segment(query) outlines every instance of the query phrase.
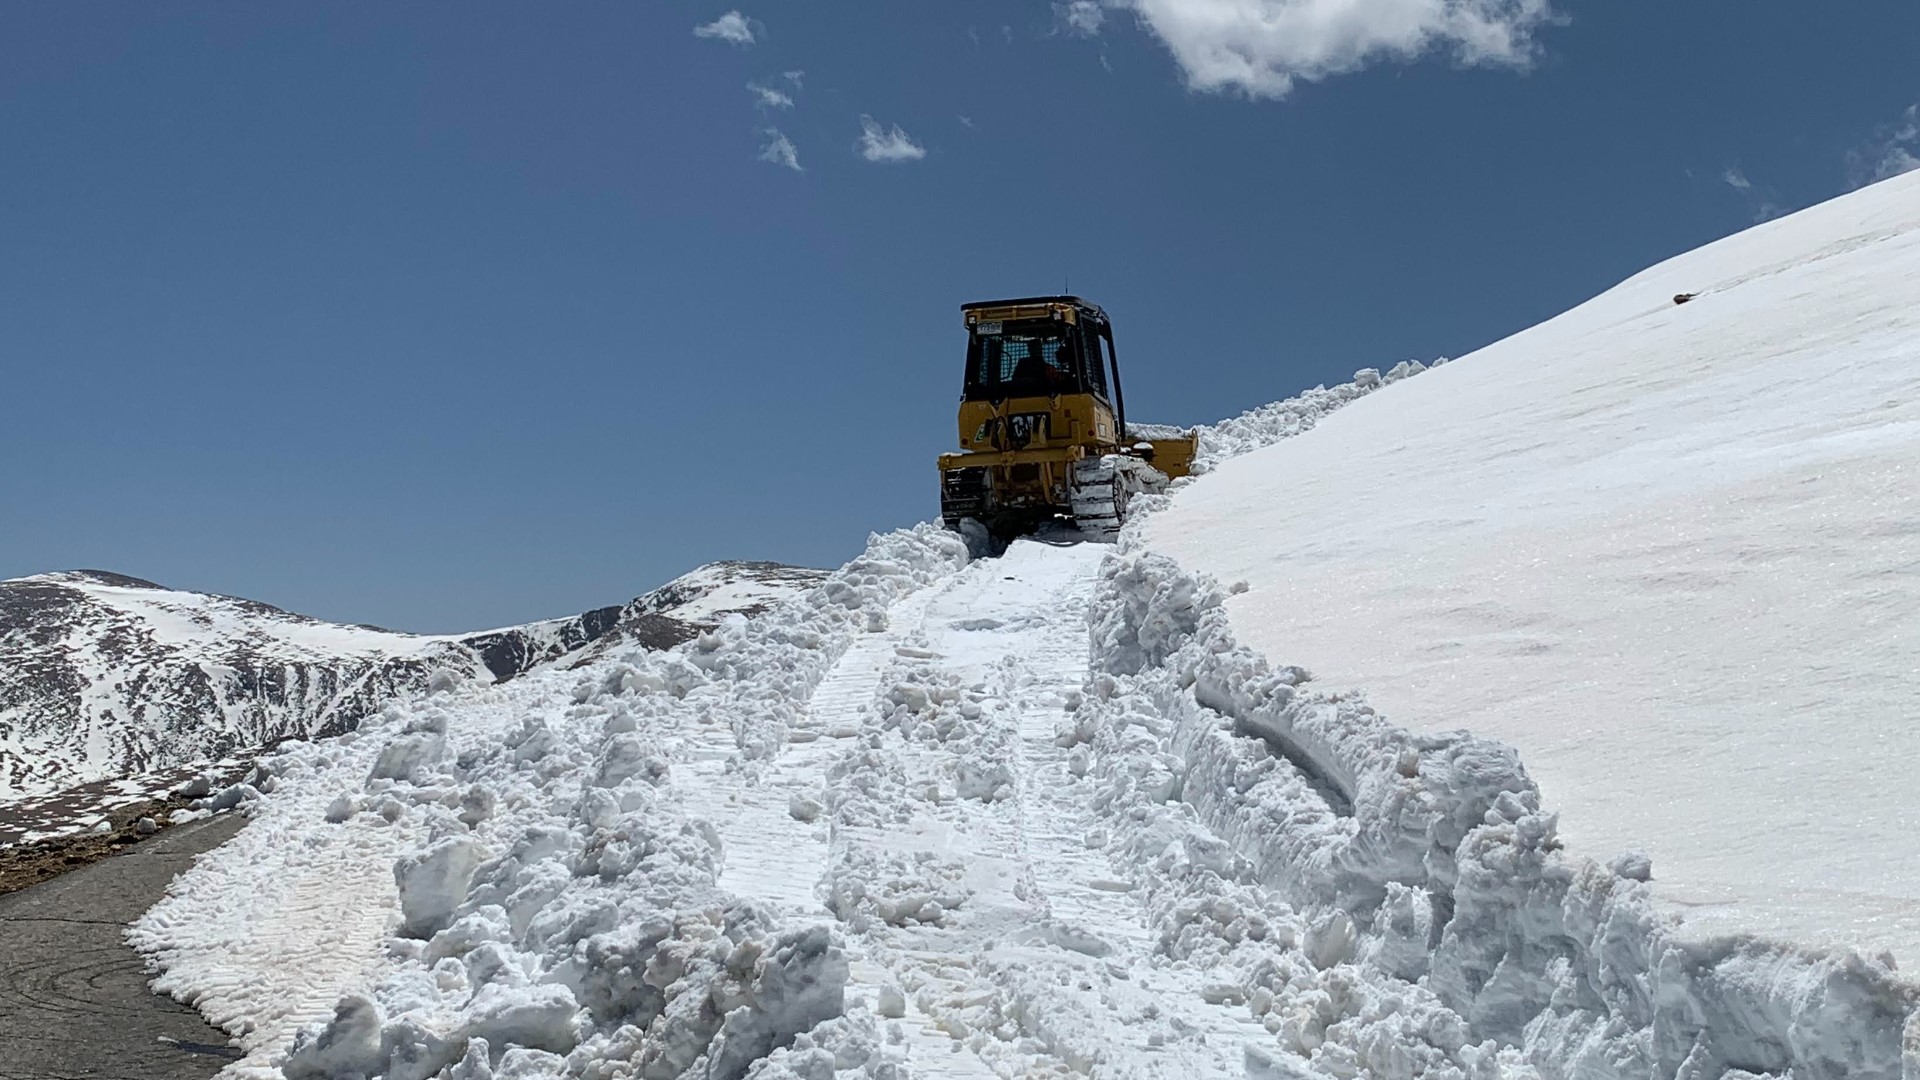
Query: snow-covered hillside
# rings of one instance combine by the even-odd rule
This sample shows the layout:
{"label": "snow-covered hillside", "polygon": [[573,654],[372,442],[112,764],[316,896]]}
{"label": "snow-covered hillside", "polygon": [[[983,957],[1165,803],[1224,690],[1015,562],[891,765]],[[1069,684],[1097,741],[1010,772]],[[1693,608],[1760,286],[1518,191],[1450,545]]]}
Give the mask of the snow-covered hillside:
{"label": "snow-covered hillside", "polygon": [[1731,932],[1893,955],[1903,970],[1920,970],[1920,675],[1920,173],[1882,183],[1670,260],[1557,318],[1345,410],[1303,438],[1231,461],[1194,484],[1148,527],[1148,543],[1191,569],[1250,586],[1227,602],[1240,638],[1268,655],[1310,668],[1321,685],[1358,688],[1394,723],[1425,732],[1464,728],[1517,746],[1572,851],[1607,860],[1630,848],[1650,852],[1654,894],[1699,940]]}
{"label": "snow-covered hillside", "polygon": [[1636,866],[1566,863],[1513,752],[1473,736],[1415,737],[1233,644],[1219,590],[1155,555],[1021,541],[999,559],[970,562],[957,538],[928,527],[887,536],[810,594],[666,653],[633,652],[582,668],[407,700],[348,737],[289,745],[240,796],[256,820],[179,880],[132,937],[165,971],[157,986],[195,1004],[249,1053],[225,1075],[266,1080],[630,1077],[827,1080],[988,1077],[1592,1078],[1900,1075],[1900,1030],[1920,991],[1858,957],[1819,961],[1737,944],[1694,951],[1664,938]]}
{"label": "snow-covered hillside", "polygon": [[[1449,531],[1508,559],[1476,605],[1452,601],[1516,662],[1472,668],[1481,696],[1505,701],[1534,644],[1498,621],[1560,548],[1518,546],[1513,529],[1548,530],[1593,564],[1556,578],[1562,588],[1620,573],[1636,584],[1643,633],[1666,649],[1727,647],[1722,621],[1781,651],[1768,664],[1855,662],[1765,617],[1785,610],[1879,658],[1869,627],[1904,596],[1912,561],[1879,562],[1915,535],[1896,490],[1862,500],[1854,464],[1912,465],[1910,317],[1886,299],[1912,283],[1915,187],[1903,181],[1679,259],[1555,323],[1428,375],[1412,363],[1268,406],[1202,433],[1208,473],[1162,499],[1113,546],[1040,536],[984,560],[932,525],[884,535],[816,586],[666,651],[624,647],[502,684],[449,684],[394,702],[347,736],[286,745],[226,798],[254,821],[183,876],[131,934],[162,971],[158,984],[234,1034],[247,1056],[224,1075],[262,1080],[622,1080],[828,1080],[989,1077],[1521,1080],[1920,1080],[1920,984],[1871,951],[1873,927],[1843,922],[1807,939],[1712,935],[1673,920],[1664,857],[1562,844],[1560,820],[1512,746],[1477,732],[1416,730],[1344,686],[1286,664],[1421,589],[1448,589]],[[1858,755],[1863,721],[1904,752],[1874,687],[1825,686],[1861,710],[1794,700],[1800,750],[1757,708],[1733,731],[1717,715],[1767,683],[1767,665],[1704,682],[1622,686],[1643,660],[1622,643],[1569,685],[1613,691],[1584,708],[1595,788],[1695,762],[1689,783],[1736,791],[1742,771],[1821,762],[1831,743]],[[1657,620],[1654,599],[1723,595],[1690,564],[1651,578],[1628,541],[1664,521],[1664,559],[1741,545],[1755,574],[1779,562],[1811,577],[1791,608],[1686,607]],[[1622,848],[1709,836],[1794,845],[1772,819],[1740,823],[1684,785],[1649,800],[1670,809]],[[1782,788],[1830,822],[1910,813],[1911,796],[1856,786],[1852,807],[1827,802],[1835,776],[1786,776]],[[1851,841],[1884,845],[1885,867],[1852,850],[1829,888],[1879,888],[1914,865],[1885,819],[1865,821]],[[1682,728],[1628,727],[1634,704],[1687,685],[1713,692]],[[1821,588],[1843,588],[1860,615],[1805,614]],[[1780,486],[1781,459],[1847,484]],[[1857,550],[1807,536],[1833,524],[1866,532]],[[1418,641],[1471,661],[1474,634]],[[1385,620],[1366,649],[1388,653],[1403,631]],[[1836,349],[1908,366],[1829,362]],[[1635,504],[1669,508],[1654,524],[1631,517]],[[1294,570],[1317,584],[1281,594]],[[1697,523],[1698,503],[1733,513]]]}
{"label": "snow-covered hillside", "polygon": [[287,737],[338,734],[398,694],[422,691],[435,670],[461,680],[508,679],[543,665],[573,666],[616,646],[665,648],[689,639],[727,613],[750,612],[816,583],[821,572],[761,563],[715,563],[627,603],[576,616],[467,635],[414,635],[328,623],[239,598],[168,589],[146,581],[98,571],[74,571],[0,581],[0,800],[212,758]]}

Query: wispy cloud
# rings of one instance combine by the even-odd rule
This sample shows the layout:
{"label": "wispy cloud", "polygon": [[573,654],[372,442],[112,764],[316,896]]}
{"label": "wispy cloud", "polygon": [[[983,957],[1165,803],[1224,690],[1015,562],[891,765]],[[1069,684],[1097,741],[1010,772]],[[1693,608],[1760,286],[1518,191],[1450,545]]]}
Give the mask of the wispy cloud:
{"label": "wispy cloud", "polygon": [[789,82],[796,89],[802,89],[805,75],[805,71],[796,69],[783,72],[783,78]]}
{"label": "wispy cloud", "polygon": [[1386,60],[1410,61],[1432,52],[1448,53],[1461,65],[1526,68],[1536,56],[1535,31],[1557,19],[1548,0],[1114,0],[1115,5],[1131,8],[1142,23],[1168,47],[1194,90],[1239,93],[1255,98],[1282,98],[1298,80],[1317,81]]}
{"label": "wispy cloud", "polygon": [[780,90],[749,82],[746,87],[754,96],[757,105],[764,109],[790,109],[794,103],[792,97]]}
{"label": "wispy cloud", "polygon": [[1904,147],[1892,147],[1882,157],[1875,170],[1875,180],[1884,179],[1920,169],[1920,159]]}
{"label": "wispy cloud", "polygon": [[963,126],[970,129],[975,127],[975,121],[969,116],[961,113],[958,117],[959,123]]}
{"label": "wispy cloud", "polygon": [[756,37],[750,21],[737,10],[731,10],[712,22],[696,26],[693,31],[695,37],[722,40],[742,47],[754,44]]}
{"label": "wispy cloud", "polygon": [[1056,20],[1070,32],[1082,36],[1090,37],[1099,35],[1104,23],[1105,10],[1097,0],[1069,0],[1069,2],[1056,2],[1053,6]]}
{"label": "wispy cloud", "polygon": [[1920,122],[1920,103],[1907,108],[1895,123],[1878,128],[1867,144],[1849,153],[1847,158],[1849,176],[1855,187],[1883,180],[1920,169]]}
{"label": "wispy cloud", "polygon": [[1767,185],[1755,183],[1738,165],[1725,167],[1718,178],[1741,197],[1747,204],[1755,223],[1765,222],[1783,215],[1787,210],[1779,200],[1778,194]]}
{"label": "wispy cloud", "polygon": [[926,155],[926,150],[912,140],[898,124],[886,129],[871,117],[862,115],[861,122],[863,133],[855,148],[861,157],[871,163],[901,163],[922,160]]}
{"label": "wispy cloud", "polygon": [[798,160],[797,149],[794,144],[785,134],[774,128],[766,128],[762,133],[766,140],[759,155],[759,160],[781,166],[796,172],[805,171]]}

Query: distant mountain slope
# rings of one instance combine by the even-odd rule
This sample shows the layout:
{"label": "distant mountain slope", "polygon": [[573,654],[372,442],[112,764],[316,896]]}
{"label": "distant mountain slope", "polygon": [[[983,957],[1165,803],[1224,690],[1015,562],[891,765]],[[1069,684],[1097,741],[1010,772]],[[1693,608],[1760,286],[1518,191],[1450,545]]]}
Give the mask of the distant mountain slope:
{"label": "distant mountain slope", "polygon": [[460,636],[460,643],[478,652],[485,667],[497,678],[506,679],[538,667],[572,668],[621,647],[636,645],[656,649],[672,647],[729,614],[754,615],[781,600],[815,586],[826,572],[768,562],[725,561],[704,565],[623,605],[600,608],[576,616]]}
{"label": "distant mountain slope", "polygon": [[686,640],[732,612],[751,613],[815,584],[821,572],[769,563],[726,562],[705,566],[631,601],[574,616],[464,635],[416,635],[326,622],[241,598],[170,589],[152,582],[103,571],[79,570],[0,581],[0,800],[175,765],[289,737],[321,736],[349,730],[392,697],[422,689],[437,668],[474,681],[502,681],[540,667],[570,667],[619,647],[665,648]]}

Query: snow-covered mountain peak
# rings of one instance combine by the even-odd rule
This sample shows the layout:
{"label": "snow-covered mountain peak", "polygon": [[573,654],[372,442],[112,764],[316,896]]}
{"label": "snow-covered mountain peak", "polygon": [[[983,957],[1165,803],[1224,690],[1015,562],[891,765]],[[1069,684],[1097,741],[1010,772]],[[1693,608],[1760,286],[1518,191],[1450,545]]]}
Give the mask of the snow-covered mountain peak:
{"label": "snow-covered mountain peak", "polygon": [[166,591],[166,587],[150,581],[108,571],[89,569],[75,569],[52,572],[13,579],[0,580],[0,585],[22,583],[66,584],[78,585],[93,584],[129,588],[160,590]]}
{"label": "snow-covered mountain peak", "polygon": [[822,571],[770,562],[725,560],[705,564],[637,598],[630,606],[638,613],[669,615],[691,621],[701,621],[728,613],[755,614],[789,596],[818,584],[824,575]]}

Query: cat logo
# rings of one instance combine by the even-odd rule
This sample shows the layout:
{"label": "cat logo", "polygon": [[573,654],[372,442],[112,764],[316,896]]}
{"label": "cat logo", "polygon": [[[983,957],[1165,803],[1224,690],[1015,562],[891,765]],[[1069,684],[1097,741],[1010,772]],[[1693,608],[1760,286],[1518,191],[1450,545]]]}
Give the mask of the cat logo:
{"label": "cat logo", "polygon": [[1025,447],[1037,440],[1045,441],[1050,435],[1050,414],[1042,412],[1017,414],[1007,418],[1008,444],[1017,450]]}

